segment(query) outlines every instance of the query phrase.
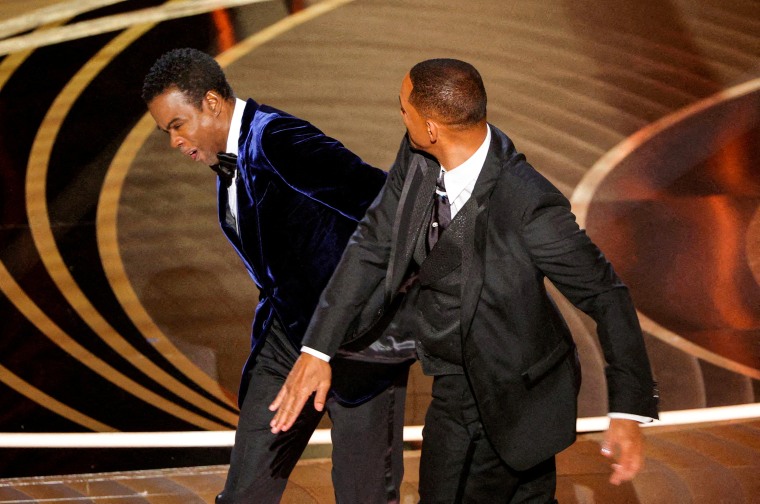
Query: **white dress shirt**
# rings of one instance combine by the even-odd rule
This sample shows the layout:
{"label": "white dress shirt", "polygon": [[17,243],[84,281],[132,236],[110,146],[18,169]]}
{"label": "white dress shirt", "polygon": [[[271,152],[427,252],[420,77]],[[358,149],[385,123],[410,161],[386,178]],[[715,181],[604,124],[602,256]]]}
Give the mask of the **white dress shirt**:
{"label": "white dress shirt", "polygon": [[[239,153],[239,136],[242,125],[242,116],[247,102],[237,98],[236,100],[227,139],[226,152],[237,156]],[[236,225],[236,231],[240,236],[238,221],[238,208],[236,184],[239,176],[237,168],[234,172],[232,183],[227,187],[228,197],[228,204]]]}
{"label": "white dress shirt", "polygon": [[491,142],[491,134],[490,125],[487,128],[487,134],[482,144],[471,157],[458,166],[450,169],[440,166],[443,174],[446,191],[450,205],[452,219],[469,199],[474,189],[475,184],[485,162]]}

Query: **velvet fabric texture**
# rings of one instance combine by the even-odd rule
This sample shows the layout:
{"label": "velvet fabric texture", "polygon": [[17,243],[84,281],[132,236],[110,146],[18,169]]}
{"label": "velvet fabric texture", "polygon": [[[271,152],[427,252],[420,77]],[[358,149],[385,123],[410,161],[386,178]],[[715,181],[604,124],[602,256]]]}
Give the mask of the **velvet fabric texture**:
{"label": "velvet fabric texture", "polygon": [[[327,136],[308,122],[249,99],[244,112],[239,142],[237,190],[239,235],[234,220],[229,213],[227,187],[218,184],[218,209],[222,230],[240,256],[261,293],[252,328],[251,353],[242,372],[246,376],[274,316],[278,317],[289,339],[297,349],[322,291],[332,274],[351,235],[386,180],[385,172],[367,164],[336,140]],[[242,404],[250,380],[242,379],[237,403]]]}

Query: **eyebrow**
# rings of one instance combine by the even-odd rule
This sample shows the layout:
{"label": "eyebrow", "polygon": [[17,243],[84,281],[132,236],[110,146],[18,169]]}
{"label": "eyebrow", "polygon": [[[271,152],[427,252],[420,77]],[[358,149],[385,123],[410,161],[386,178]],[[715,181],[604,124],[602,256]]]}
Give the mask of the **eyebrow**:
{"label": "eyebrow", "polygon": [[181,119],[179,117],[175,117],[170,121],[165,129],[163,128],[158,124],[156,124],[156,128],[160,131],[167,133],[173,127],[174,123],[175,123]]}

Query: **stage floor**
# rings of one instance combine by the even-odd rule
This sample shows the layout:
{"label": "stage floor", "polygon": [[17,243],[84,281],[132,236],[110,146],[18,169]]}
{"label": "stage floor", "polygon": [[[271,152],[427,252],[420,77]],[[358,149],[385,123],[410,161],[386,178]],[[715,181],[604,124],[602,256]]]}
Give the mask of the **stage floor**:
{"label": "stage floor", "polygon": [[[0,31],[0,173],[0,432],[67,432],[233,430],[237,420],[234,394],[248,349],[251,318],[258,292],[218,228],[214,174],[174,153],[147,114],[138,94],[144,73],[159,53],[182,44],[196,46],[217,55],[240,97],[250,97],[308,119],[378,167],[389,167],[403,132],[396,98],[402,77],[412,64],[427,57],[451,56],[471,61],[483,72],[489,94],[489,121],[507,131],[536,167],[570,199],[584,226],[630,285],[642,321],[664,411],[760,402],[760,202],[757,101],[760,78],[760,11],[757,0],[670,2],[644,0],[504,2],[493,0],[415,0],[320,0],[321,8],[289,17],[283,1],[216,2],[216,7],[177,18],[178,9],[202,3],[157,0],[1,0]],[[598,453],[599,435],[587,434],[558,458],[558,494],[561,504],[752,503],[760,494],[760,420],[698,426],[647,428],[648,460],[642,474],[631,484],[613,488],[607,482],[609,467]],[[224,484],[227,465],[0,480],[0,503],[210,503]],[[607,413],[603,358],[591,323],[558,297],[582,355],[584,374],[579,403],[582,418]],[[283,503],[333,503],[329,459],[308,458],[297,464]],[[410,383],[406,425],[421,425],[429,396],[429,381],[414,368]],[[402,502],[417,502],[418,450],[407,452]],[[27,454],[30,474],[43,474],[31,462],[60,467],[60,472],[82,472],[68,463]],[[18,474],[23,460],[0,454],[0,475]],[[61,40],[85,27],[101,32]]]}
{"label": "stage floor", "polygon": [[[558,456],[558,499],[563,504],[704,504],[708,503],[749,504],[757,502],[760,490],[760,420],[707,425],[672,427],[652,427],[646,429],[647,457],[645,467],[633,483],[615,487],[608,483],[609,465],[599,453],[600,434],[581,435],[575,444]],[[179,504],[213,503],[215,496],[223,486],[227,470],[226,465],[95,474],[9,479],[0,480],[0,504],[43,503],[99,503],[103,502]],[[331,464],[328,458],[300,460],[292,475],[282,502],[286,504],[330,504],[335,502],[330,478]],[[410,450],[405,453],[405,474],[402,490],[401,504],[416,503],[420,451]]]}

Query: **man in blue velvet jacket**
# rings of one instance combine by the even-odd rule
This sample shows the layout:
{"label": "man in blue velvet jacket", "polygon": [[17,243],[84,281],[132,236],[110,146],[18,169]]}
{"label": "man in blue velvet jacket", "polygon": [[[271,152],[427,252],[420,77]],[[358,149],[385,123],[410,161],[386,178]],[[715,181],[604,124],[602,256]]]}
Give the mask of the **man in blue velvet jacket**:
{"label": "man in blue velvet jacket", "polygon": [[[253,323],[251,352],[243,371],[239,395],[240,417],[225,488],[217,498],[218,503],[260,503],[279,502],[289,476],[323,414],[323,409],[306,408],[290,432],[273,435],[268,425],[272,414],[267,410],[301,351],[301,339],[319,298],[357,224],[385,182],[385,172],[368,165],[341,144],[307,122],[255,101],[237,99],[215,59],[194,49],[176,49],[159,58],[145,78],[142,96],[159,128],[169,134],[171,145],[183,154],[212,167],[218,174],[218,204],[221,227],[261,292]],[[398,502],[402,472],[402,432],[407,366],[382,366],[385,374],[376,382],[386,389],[358,406],[346,406],[333,399],[325,404],[333,422],[333,480],[339,504]]]}

